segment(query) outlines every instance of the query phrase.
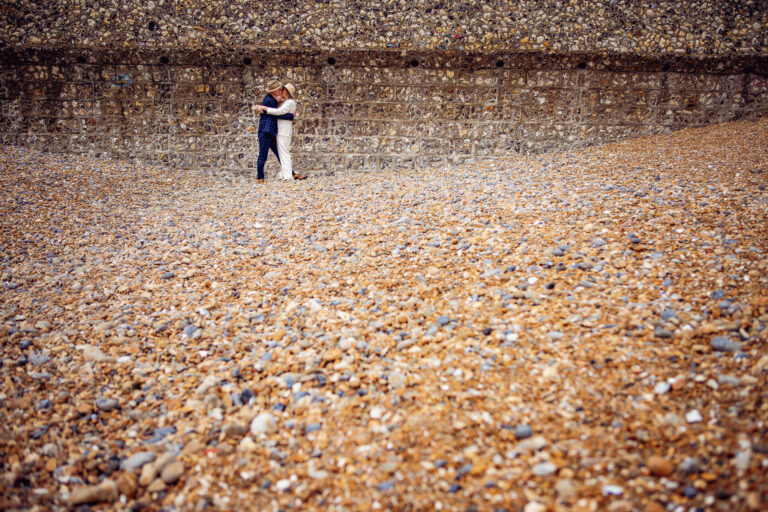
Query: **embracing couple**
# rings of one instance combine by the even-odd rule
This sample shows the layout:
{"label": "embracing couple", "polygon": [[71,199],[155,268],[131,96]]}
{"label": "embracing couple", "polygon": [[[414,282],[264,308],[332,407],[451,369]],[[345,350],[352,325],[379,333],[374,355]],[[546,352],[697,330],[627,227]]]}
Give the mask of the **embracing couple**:
{"label": "embracing couple", "polygon": [[255,105],[251,108],[257,112],[261,112],[258,131],[259,147],[259,154],[257,162],[257,176],[259,184],[264,181],[264,168],[270,148],[277,157],[281,167],[279,178],[286,180],[302,180],[308,176],[293,172],[290,150],[293,128],[292,124],[297,107],[296,101],[293,99],[296,91],[294,85],[289,83],[282,85],[277,81],[272,81],[267,86],[267,94],[260,105]]}

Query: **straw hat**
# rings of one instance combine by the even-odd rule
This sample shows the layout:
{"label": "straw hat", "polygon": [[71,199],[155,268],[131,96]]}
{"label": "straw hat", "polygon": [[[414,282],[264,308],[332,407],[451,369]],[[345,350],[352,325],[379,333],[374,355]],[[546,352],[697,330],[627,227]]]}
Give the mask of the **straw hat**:
{"label": "straw hat", "polygon": [[281,89],[282,87],[281,83],[279,81],[273,80],[274,81],[270,81],[267,85],[267,91],[265,92],[270,93],[275,92]]}
{"label": "straw hat", "polygon": [[291,97],[294,97],[295,95],[296,89],[294,85],[290,83],[286,83],[283,87],[290,93]]}

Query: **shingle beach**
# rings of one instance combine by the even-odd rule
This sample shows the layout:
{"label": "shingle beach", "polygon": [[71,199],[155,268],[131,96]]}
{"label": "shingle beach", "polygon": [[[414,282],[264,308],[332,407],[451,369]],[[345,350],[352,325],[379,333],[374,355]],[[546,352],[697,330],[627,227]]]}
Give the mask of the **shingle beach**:
{"label": "shingle beach", "polygon": [[0,509],[64,510],[96,501],[99,510],[579,510],[765,510],[768,505],[768,383],[768,118],[694,129],[562,153],[484,161],[449,169],[322,176],[291,183],[176,171],[7,147],[0,149],[0,344]]}

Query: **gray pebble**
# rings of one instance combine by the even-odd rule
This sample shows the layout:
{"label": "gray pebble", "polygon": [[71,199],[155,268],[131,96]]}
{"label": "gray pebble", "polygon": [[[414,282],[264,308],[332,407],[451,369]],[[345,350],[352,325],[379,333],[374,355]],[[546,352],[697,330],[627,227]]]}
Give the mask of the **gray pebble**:
{"label": "gray pebble", "polygon": [[198,329],[198,327],[194,325],[189,325],[185,327],[183,331],[183,335],[188,337],[192,337]]}
{"label": "gray pebble", "polygon": [[678,318],[677,314],[674,310],[666,309],[661,314],[661,318],[665,321],[670,321],[670,320]]}
{"label": "gray pebble", "polygon": [[51,400],[47,399],[42,399],[35,407],[35,409],[39,411],[45,411],[50,409],[53,407],[53,403]]}
{"label": "gray pebble", "polygon": [[689,457],[684,460],[679,466],[680,472],[687,475],[688,474],[699,473],[703,471],[705,467],[701,459],[697,457]]}
{"label": "gray pebble", "polygon": [[247,405],[254,396],[255,396],[253,391],[249,388],[244,388],[240,394],[240,399],[243,404]]}
{"label": "gray pebble", "polygon": [[457,472],[456,477],[457,480],[470,473],[473,467],[472,463],[462,465]]}
{"label": "gray pebble", "polygon": [[733,386],[740,386],[741,382],[739,378],[735,376],[731,375],[723,374],[718,374],[718,384],[725,384]]}
{"label": "gray pebble", "polygon": [[48,356],[38,352],[32,352],[28,357],[28,361],[33,365],[37,366],[45,364],[51,361],[51,358]]}
{"label": "gray pebble", "polygon": [[742,350],[742,344],[737,342],[732,341],[730,337],[726,336],[714,336],[711,341],[710,344],[713,350],[723,352],[736,352]]}
{"label": "gray pebble", "polygon": [[43,446],[41,452],[44,456],[51,457],[55,456],[58,452],[58,448],[56,444],[52,443],[48,443]]}
{"label": "gray pebble", "polygon": [[162,427],[155,429],[151,437],[145,441],[143,441],[147,444],[152,444],[157,443],[163,440],[167,436],[176,432],[176,427],[171,426],[169,427]]}
{"label": "gray pebble", "polygon": [[517,439],[525,439],[529,438],[533,435],[533,431],[530,425],[525,424],[521,424],[515,427],[514,434]]}
{"label": "gray pebble", "polygon": [[99,409],[103,411],[109,411],[114,410],[120,408],[119,403],[116,399],[110,398],[102,398],[97,399],[96,404]]}
{"label": "gray pebble", "polygon": [[121,462],[120,467],[123,469],[133,472],[146,464],[154,461],[157,456],[155,452],[149,451],[143,451],[132,455]]}

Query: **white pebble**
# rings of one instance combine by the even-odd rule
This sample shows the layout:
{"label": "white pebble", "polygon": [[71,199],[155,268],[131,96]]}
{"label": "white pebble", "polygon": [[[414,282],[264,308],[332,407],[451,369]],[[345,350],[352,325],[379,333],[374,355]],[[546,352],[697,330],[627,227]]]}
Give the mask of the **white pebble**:
{"label": "white pebble", "polygon": [[524,506],[524,512],[546,512],[547,508],[546,506],[540,503],[536,502],[530,502]]}
{"label": "white pebble", "polygon": [[624,491],[622,487],[615,485],[606,484],[602,486],[602,494],[605,496],[618,496],[622,495]]}
{"label": "white pebble", "polygon": [[553,463],[549,462],[543,462],[535,465],[532,469],[533,474],[540,477],[549,476],[555,473],[558,467]]}
{"label": "white pebble", "polygon": [[270,434],[276,430],[277,426],[274,416],[267,412],[263,412],[254,418],[251,423],[250,430],[252,434],[256,436]]}
{"label": "white pebble", "polygon": [[698,410],[694,409],[685,414],[685,418],[688,423],[695,423],[700,422],[704,419],[703,418]]}
{"label": "white pebble", "polygon": [[733,464],[737,471],[742,472],[747,471],[749,468],[751,460],[751,451],[738,451],[735,458],[733,460]]}

